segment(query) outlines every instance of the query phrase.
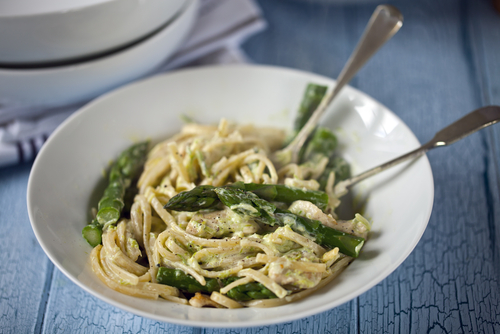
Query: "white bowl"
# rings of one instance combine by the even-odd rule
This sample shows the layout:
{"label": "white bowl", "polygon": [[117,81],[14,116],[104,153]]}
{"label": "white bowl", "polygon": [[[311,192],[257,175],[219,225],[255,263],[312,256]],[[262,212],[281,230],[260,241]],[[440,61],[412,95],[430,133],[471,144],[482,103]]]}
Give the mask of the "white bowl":
{"label": "white bowl", "polygon": [[82,58],[110,51],[129,44],[152,33],[177,15],[185,4],[187,0],[74,0],[70,1],[58,0],[46,0],[42,1],[28,0],[1,0],[0,5],[0,66],[29,64],[52,63]]}
{"label": "white bowl", "polygon": [[151,72],[173,54],[187,36],[195,21],[198,4],[198,0],[187,0],[187,6],[171,23],[155,34],[140,42],[118,52],[99,58],[75,64],[55,67],[32,69],[0,69],[0,104],[7,106],[60,105],[74,103],[91,99],[105,92],[136,79]]}
{"label": "white bowl", "polygon": [[[360,256],[333,282],[309,297],[293,304],[267,309],[200,309],[159,300],[153,301],[126,296],[108,288],[93,274],[88,261],[91,248],[81,237],[81,229],[85,226],[91,193],[101,178],[103,169],[124,149],[135,141],[150,138],[155,141],[166,138],[176,133],[182,125],[181,115],[187,115],[204,123],[216,123],[222,117],[239,122],[290,128],[305,86],[309,82],[332,85],[334,81],[318,75],[288,69],[262,66],[224,66],[179,71],[133,84],[95,100],[68,119],[47,141],[34,163],[29,180],[27,197],[29,214],[34,232],[44,250],[57,267],[75,283],[93,295],[115,306],[136,314],[158,320],[190,326],[219,327],[257,326],[290,321],[322,312],[355,298],[381,281],[397,268],[415,247],[426,227],[433,204],[433,179],[429,163],[426,156],[378,175],[353,188],[358,197],[368,197],[364,213],[373,223],[373,229]],[[390,111],[373,99],[350,87],[345,87],[325,116],[323,124],[334,129],[338,134],[341,152],[353,165],[355,174],[419,146],[418,140],[404,123]]]}

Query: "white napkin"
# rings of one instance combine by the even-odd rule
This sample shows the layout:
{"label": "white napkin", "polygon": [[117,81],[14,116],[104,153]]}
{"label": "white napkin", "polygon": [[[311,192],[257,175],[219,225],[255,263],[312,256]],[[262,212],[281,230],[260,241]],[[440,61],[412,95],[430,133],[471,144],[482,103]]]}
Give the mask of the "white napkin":
{"label": "white napkin", "polygon": [[[261,12],[254,0],[201,0],[198,17],[189,37],[175,54],[152,75],[165,72],[175,68],[213,64],[243,63],[248,61],[247,57],[239,47],[248,37],[266,28],[266,23],[262,17]],[[4,108],[0,107],[0,167],[32,160],[36,155],[48,137],[67,117],[80,108],[84,104],[78,104],[54,108],[39,107],[25,108]]]}

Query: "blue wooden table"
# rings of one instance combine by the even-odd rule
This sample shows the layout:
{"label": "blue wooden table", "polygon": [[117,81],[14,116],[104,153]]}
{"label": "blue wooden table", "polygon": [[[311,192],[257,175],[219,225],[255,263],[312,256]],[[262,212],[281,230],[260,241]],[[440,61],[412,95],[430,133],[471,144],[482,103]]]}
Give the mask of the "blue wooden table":
{"label": "blue wooden table", "polygon": [[[26,209],[26,188],[31,165],[27,164],[0,169],[0,333],[155,333],[159,332],[176,333],[403,333],[500,333],[500,125],[495,125],[451,146],[430,152],[428,156],[434,173],[435,189],[435,202],[428,228],[414,251],[398,269],[378,285],[357,298],[339,307],[321,314],[289,323],[257,328],[227,330],[191,328],[162,323],[139,317],[108,305],[84,292],[57,270],[42,251],[32,231]],[[422,142],[429,140],[436,131],[474,109],[489,104],[500,104],[500,15],[489,0],[400,0],[391,2],[406,16],[403,28],[361,71],[350,84],[372,96],[400,116]],[[370,15],[377,3],[370,0],[314,1],[259,0],[263,13],[269,24],[267,30],[253,37],[244,45],[244,49],[255,62],[296,68],[336,77],[360,36]]]}

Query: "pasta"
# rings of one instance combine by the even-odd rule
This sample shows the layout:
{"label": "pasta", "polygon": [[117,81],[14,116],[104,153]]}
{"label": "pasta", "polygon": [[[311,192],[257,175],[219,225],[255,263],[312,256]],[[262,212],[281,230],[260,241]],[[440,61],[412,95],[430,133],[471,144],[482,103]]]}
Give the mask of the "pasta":
{"label": "pasta", "polygon": [[249,307],[273,307],[296,301],[309,295],[335,278],[354,258],[339,249],[320,242],[323,236],[308,230],[310,225],[301,225],[301,218],[319,225],[323,230],[344,231],[364,242],[370,226],[360,214],[350,221],[340,221],[336,219],[334,211],[339,202],[333,191],[335,174],[329,173],[324,193],[328,194],[324,207],[307,200],[295,200],[291,203],[264,200],[245,190],[238,190],[238,194],[248,195],[248,201],[230,205],[219,203],[210,209],[192,210],[171,210],[167,204],[179,194],[204,186],[211,191],[209,200],[223,198],[230,184],[273,185],[286,185],[286,189],[299,189],[304,192],[319,193],[320,184],[317,180],[325,171],[329,159],[323,157],[314,164],[289,164],[278,168],[271,158],[273,152],[281,148],[285,140],[285,132],[275,129],[236,125],[223,119],[217,126],[187,123],[180,133],[152,148],[148,155],[137,183],[137,190],[128,218],[121,218],[117,224],[106,224],[102,232],[102,242],[93,249],[91,256],[93,272],[110,288],[131,296],[154,299],[162,298],[172,302],[200,307],[234,308]]}

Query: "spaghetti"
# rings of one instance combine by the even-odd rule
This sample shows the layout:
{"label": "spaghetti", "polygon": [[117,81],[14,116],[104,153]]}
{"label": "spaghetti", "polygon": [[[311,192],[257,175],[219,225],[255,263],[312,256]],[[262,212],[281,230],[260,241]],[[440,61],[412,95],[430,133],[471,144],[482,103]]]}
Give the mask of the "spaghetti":
{"label": "spaghetti", "polygon": [[[138,191],[130,210],[130,218],[122,218],[116,226],[110,225],[103,229],[102,244],[94,248],[91,255],[92,268],[101,281],[112,289],[131,296],[154,299],[161,298],[174,302],[200,307],[234,308],[247,307],[272,307],[290,303],[305,297],[328,283],[345,268],[354,258],[341,253],[337,247],[330,248],[320,244],[312,235],[292,229],[293,225],[270,226],[251,216],[238,214],[234,207],[220,205],[215,209],[194,212],[170,210],[164,208],[172,197],[201,185],[221,187],[238,182],[257,184],[279,184],[317,191],[320,185],[316,180],[323,172],[328,162],[323,159],[316,164],[289,164],[278,169],[270,158],[271,153],[281,148],[285,140],[285,132],[276,129],[241,126],[222,120],[218,126],[186,124],[180,133],[157,145],[150,151],[137,184]],[[328,206],[323,210],[309,201],[298,200],[289,205],[279,204],[287,212],[318,221],[329,228],[348,231],[355,236],[366,238],[370,225],[359,215],[351,221],[342,222],[335,219],[334,209],[339,204],[333,193],[334,174],[330,173],[325,191],[329,196]],[[179,284],[162,284],[166,278],[179,279]],[[237,209],[255,210],[240,204]]]}

